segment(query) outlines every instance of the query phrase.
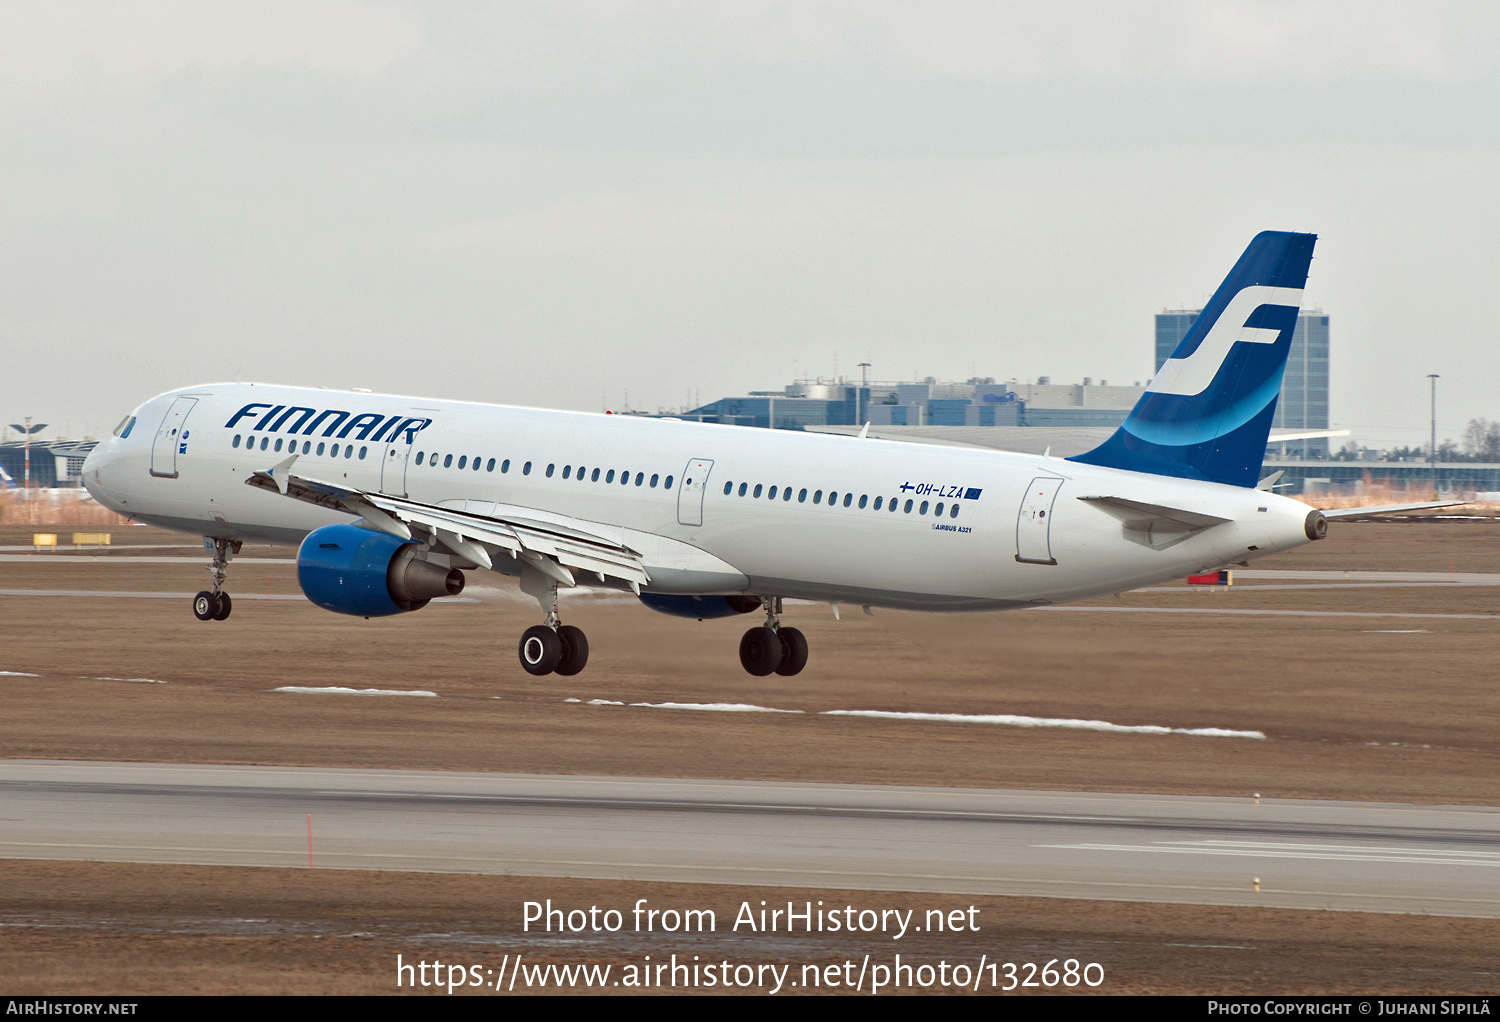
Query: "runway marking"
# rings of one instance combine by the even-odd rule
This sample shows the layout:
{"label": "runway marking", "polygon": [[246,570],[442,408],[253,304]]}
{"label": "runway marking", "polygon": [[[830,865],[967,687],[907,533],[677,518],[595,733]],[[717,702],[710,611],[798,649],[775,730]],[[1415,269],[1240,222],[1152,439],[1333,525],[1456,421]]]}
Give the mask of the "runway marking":
{"label": "runway marking", "polygon": [[863,710],[832,710],[820,712],[825,715],[841,715],[888,719],[992,724],[1021,727],[1049,727],[1093,730],[1114,733],[1147,734],[1159,735],[1172,734],[1213,737],[1233,737],[1266,740],[1264,732],[1213,728],[1174,728],[1156,725],[1121,725],[1103,721],[1061,718],[1044,718],[1014,715],[972,715],[949,713],[904,712]]}
{"label": "runway marking", "polygon": [[372,696],[393,696],[438,697],[435,692],[423,690],[356,689],[344,687],[320,687],[282,686],[269,691],[303,694],[330,694]]}
{"label": "runway marking", "polygon": [[78,676],[82,680],[99,680],[121,682],[158,684],[166,684],[166,682],[160,680],[148,678],[126,678],[95,676]]}
{"label": "runway marking", "polygon": [[0,676],[34,677],[41,677],[37,674],[28,672],[8,671],[0,671]]}
{"label": "runway marking", "polygon": [[1317,860],[1500,867],[1500,852],[1422,849],[1218,840],[1204,840],[1191,842],[1157,842],[1150,845],[1098,844],[1093,843],[1037,845],[1032,847],[1077,850],[1213,855]]}
{"label": "runway marking", "polygon": [[[838,709],[813,712],[818,715],[864,717],[877,719],[988,724],[1029,728],[1059,728],[1093,730],[1110,733],[1159,735],[1176,734],[1204,737],[1229,737],[1266,740],[1264,732],[1215,728],[1176,728],[1158,725],[1122,725],[1104,721],[1063,718],[1049,718],[1004,714],[973,714]],[[617,706],[725,712],[752,712],[802,714],[809,711],[758,706],[754,704],[730,703],[654,703],[591,699],[586,706]],[[562,701],[578,703],[579,699],[569,698]]]}
{"label": "runway marking", "polygon": [[1426,629],[1385,629],[1381,630],[1361,630],[1366,634],[1431,634],[1431,631]]}
{"label": "runway marking", "polygon": [[1077,612],[1238,615],[1253,616],[1349,617],[1362,618],[1409,618],[1500,621],[1500,615],[1406,612],[1377,612],[1218,608],[1207,607],[1175,608],[1116,606],[1085,606],[1056,605],[1036,607],[1020,608],[1023,612]]}

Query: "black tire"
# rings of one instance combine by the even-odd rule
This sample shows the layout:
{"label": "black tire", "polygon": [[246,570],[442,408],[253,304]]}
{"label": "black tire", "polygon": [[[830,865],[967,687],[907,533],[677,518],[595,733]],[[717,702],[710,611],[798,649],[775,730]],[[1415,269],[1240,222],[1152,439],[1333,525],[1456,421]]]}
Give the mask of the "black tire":
{"label": "black tire", "polygon": [[193,612],[199,621],[208,621],[212,620],[217,609],[217,601],[215,595],[208,591],[201,591],[193,598]]}
{"label": "black tire", "polygon": [[806,665],[808,657],[808,644],[804,634],[797,629],[783,626],[778,633],[782,651],[780,661],[774,672],[782,676],[794,676],[801,672]]}
{"label": "black tire", "polygon": [[753,676],[761,677],[770,675],[781,661],[782,653],[781,641],[773,629],[764,626],[749,629],[742,638],[739,649],[740,660],[745,670]]}
{"label": "black tire", "polygon": [[589,653],[588,642],[582,630],[576,627],[564,625],[559,627],[557,633],[562,645],[562,655],[555,669],[557,675],[572,676],[581,672],[587,664]]}
{"label": "black tire", "polygon": [[521,664],[528,673],[538,676],[546,675],[555,672],[563,654],[563,644],[556,632],[542,624],[527,629],[522,635],[518,651]]}
{"label": "black tire", "polygon": [[216,609],[213,615],[213,619],[220,621],[227,619],[230,616],[232,608],[232,601],[228,593],[219,593],[216,598]]}

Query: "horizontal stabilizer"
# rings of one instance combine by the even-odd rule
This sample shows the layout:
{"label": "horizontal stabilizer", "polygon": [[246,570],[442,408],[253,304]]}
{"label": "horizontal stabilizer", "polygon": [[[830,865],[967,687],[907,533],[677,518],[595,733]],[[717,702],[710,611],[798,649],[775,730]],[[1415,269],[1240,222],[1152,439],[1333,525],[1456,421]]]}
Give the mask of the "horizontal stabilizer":
{"label": "horizontal stabilizer", "polygon": [[1178,543],[1201,531],[1224,523],[1231,520],[1198,512],[1111,496],[1094,495],[1077,498],[1121,521],[1125,538],[1155,549],[1161,549]]}
{"label": "horizontal stabilizer", "polygon": [[1325,518],[1330,519],[1395,513],[1407,511],[1459,506],[1469,503],[1465,501],[1442,501],[1378,506],[1357,507],[1326,510],[1321,512]]}

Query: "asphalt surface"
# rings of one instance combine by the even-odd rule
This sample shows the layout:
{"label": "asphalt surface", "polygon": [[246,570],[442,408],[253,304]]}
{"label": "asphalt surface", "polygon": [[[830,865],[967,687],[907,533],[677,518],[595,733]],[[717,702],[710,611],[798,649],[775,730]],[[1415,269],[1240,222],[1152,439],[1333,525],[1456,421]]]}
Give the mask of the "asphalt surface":
{"label": "asphalt surface", "polygon": [[374,869],[1056,897],[1500,917],[1500,808],[1113,794],[787,783],[338,769],[0,760],[0,858],[296,867],[315,868]]}

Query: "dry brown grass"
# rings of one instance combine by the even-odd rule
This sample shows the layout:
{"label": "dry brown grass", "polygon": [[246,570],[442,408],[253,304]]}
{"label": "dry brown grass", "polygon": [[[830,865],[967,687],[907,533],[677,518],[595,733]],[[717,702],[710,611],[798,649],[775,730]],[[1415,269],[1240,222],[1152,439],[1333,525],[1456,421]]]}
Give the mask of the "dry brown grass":
{"label": "dry brown grass", "polygon": [[129,524],[129,520],[95,502],[84,490],[72,488],[58,489],[35,489],[25,492],[14,490],[0,491],[0,522],[9,525],[51,526],[123,526]]}
{"label": "dry brown grass", "polygon": [[[1295,499],[1321,509],[1347,508],[1425,502],[1435,500],[1430,481],[1414,481],[1401,485],[1373,481],[1367,471],[1354,492],[1319,493],[1291,495]],[[1473,500],[1474,490],[1463,490],[1451,495],[1447,493],[1435,499]],[[1492,503],[1470,503],[1469,508],[1493,511],[1500,507]]]}

